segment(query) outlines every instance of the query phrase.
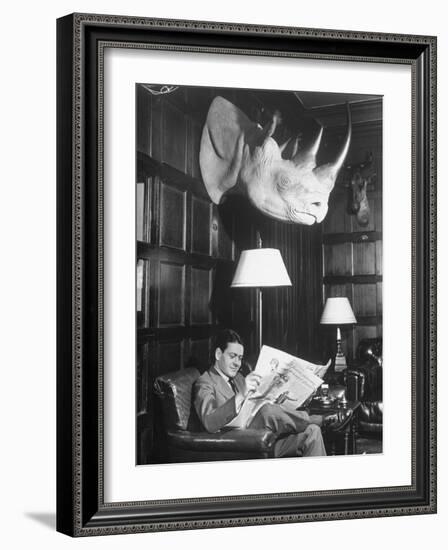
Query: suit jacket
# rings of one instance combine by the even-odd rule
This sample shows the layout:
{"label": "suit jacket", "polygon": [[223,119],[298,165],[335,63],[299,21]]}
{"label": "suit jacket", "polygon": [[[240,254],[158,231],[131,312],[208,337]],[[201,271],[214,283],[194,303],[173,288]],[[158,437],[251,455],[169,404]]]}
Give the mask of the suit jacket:
{"label": "suit jacket", "polygon": [[[237,414],[235,403],[235,394],[229,385],[219,373],[213,365],[209,370],[203,373],[196,382],[194,386],[194,406],[198,416],[206,430],[211,433],[217,432],[234,418]],[[245,387],[244,377],[239,372],[233,379],[238,390],[243,392]]]}

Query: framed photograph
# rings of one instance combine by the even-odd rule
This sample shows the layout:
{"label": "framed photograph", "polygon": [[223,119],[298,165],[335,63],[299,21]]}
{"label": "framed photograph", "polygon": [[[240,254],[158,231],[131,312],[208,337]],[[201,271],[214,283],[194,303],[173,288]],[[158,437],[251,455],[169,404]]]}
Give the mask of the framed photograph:
{"label": "framed photograph", "polygon": [[58,479],[57,528],[66,535],[81,536],[431,513],[436,512],[436,401],[436,37],[75,14],[58,19]]}

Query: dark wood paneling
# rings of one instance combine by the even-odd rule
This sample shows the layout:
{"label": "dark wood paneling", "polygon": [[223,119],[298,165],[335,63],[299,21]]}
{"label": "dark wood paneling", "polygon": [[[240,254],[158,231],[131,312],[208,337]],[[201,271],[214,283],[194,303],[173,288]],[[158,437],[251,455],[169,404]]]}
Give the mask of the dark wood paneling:
{"label": "dark wood paneling", "polygon": [[372,275],[376,274],[376,247],[375,243],[369,242],[364,243],[353,243],[353,275]]}
{"label": "dark wood paneling", "polygon": [[353,299],[352,306],[356,317],[364,317],[368,316],[373,317],[377,315],[377,284],[353,284]]}
{"label": "dark wood paneling", "polygon": [[138,115],[136,118],[136,130],[137,150],[147,155],[151,155],[151,95],[141,87],[137,86],[136,95],[137,93],[136,110],[138,110]]}
{"label": "dark wood paneling", "polygon": [[376,325],[357,325],[356,329],[354,333],[354,349],[356,349],[360,341],[365,338],[374,338],[379,335],[378,326]]}
{"label": "dark wood paneling", "polygon": [[192,325],[199,324],[209,324],[212,320],[210,307],[212,276],[212,271],[204,268],[192,267],[191,272],[190,309],[190,322]]}
{"label": "dark wood paneling", "polygon": [[325,292],[325,300],[330,297],[347,297],[352,304],[353,296],[353,285],[349,282],[346,283],[334,284],[327,284],[324,286]]}
{"label": "dark wood paneling", "polygon": [[346,211],[346,194],[334,192],[330,195],[328,212],[324,220],[323,225],[324,233],[346,233],[351,231],[351,218]]}
{"label": "dark wood paneling", "polygon": [[322,229],[319,225],[308,227],[283,223],[264,217],[260,221],[261,234],[264,247],[271,247],[279,249],[292,283],[291,287],[263,290],[263,303],[264,343],[284,350],[310,360],[320,359],[321,344],[318,332],[320,315],[322,310]]}
{"label": "dark wood paneling", "polygon": [[193,196],[191,206],[191,252],[206,255],[211,255],[211,237],[212,215],[212,206],[209,200],[206,200],[199,197]]}
{"label": "dark wood paneling", "polygon": [[151,105],[151,151],[150,156],[157,161],[163,162],[163,145],[162,147],[164,133],[163,114],[163,105],[164,99],[160,96],[152,96]]}
{"label": "dark wood paneling", "polygon": [[137,328],[144,328],[149,326],[149,302],[150,278],[150,260],[139,259],[137,262],[136,273],[136,308]]}
{"label": "dark wood paneling", "polygon": [[188,141],[187,145],[188,149],[187,162],[187,171],[189,175],[196,178],[200,178],[200,173],[199,156],[200,146],[202,131],[202,125],[199,124],[191,118],[189,118],[188,123]]}
{"label": "dark wood paneling", "polygon": [[159,293],[158,305],[159,303],[158,320],[158,327],[173,325],[184,325],[185,321],[185,266],[179,264],[168,262],[160,262],[158,291]]}
{"label": "dark wood paneling", "polygon": [[157,364],[153,366],[157,376],[182,369],[184,365],[184,341],[175,341],[160,341],[157,346]]}
{"label": "dark wood paneling", "polygon": [[136,188],[136,237],[137,241],[151,242],[151,235],[152,213],[151,204],[153,189],[152,178],[147,178],[145,177],[143,181],[137,183]]}
{"label": "dark wood paneling", "polygon": [[199,368],[201,371],[206,369],[210,364],[211,356],[210,358],[211,346],[211,338],[205,338],[201,339],[190,339],[189,344],[190,344],[189,363],[190,364]]}
{"label": "dark wood paneling", "polygon": [[214,205],[212,215],[212,256],[229,260],[234,260],[234,241],[233,237],[234,233],[234,215],[231,210],[223,208],[219,208]]}
{"label": "dark wood paneling", "polygon": [[164,106],[164,121],[163,144],[163,161],[184,173],[187,173],[186,164],[187,125],[186,118],[182,111],[167,100]]}
{"label": "dark wood paneling", "polygon": [[324,245],[324,257],[325,275],[340,276],[352,275],[351,250],[352,243],[348,242],[336,244],[328,244]]}
{"label": "dark wood paneling", "polygon": [[376,264],[376,271],[377,275],[382,275],[383,269],[382,262],[383,248],[382,244],[383,246],[382,240],[380,240],[376,242],[376,252],[375,256]]}
{"label": "dark wood paneling", "polygon": [[382,286],[382,282],[378,283],[377,284],[377,313],[380,317],[382,314],[383,305]]}
{"label": "dark wood paneling", "polygon": [[161,181],[160,188],[160,237],[159,244],[163,246],[168,246],[184,250],[186,249],[186,192],[179,189]]}
{"label": "dark wood paneling", "polygon": [[141,241],[146,240],[144,237],[144,229],[145,191],[145,182],[139,182],[136,186],[136,239]]}
{"label": "dark wood paneling", "polygon": [[152,404],[151,399],[151,392],[152,382],[151,371],[149,367],[149,344],[137,345],[136,386],[136,405],[137,427],[138,432],[142,436],[137,438],[136,445],[137,463],[146,463],[150,459],[149,450],[153,445],[153,431],[151,409]]}

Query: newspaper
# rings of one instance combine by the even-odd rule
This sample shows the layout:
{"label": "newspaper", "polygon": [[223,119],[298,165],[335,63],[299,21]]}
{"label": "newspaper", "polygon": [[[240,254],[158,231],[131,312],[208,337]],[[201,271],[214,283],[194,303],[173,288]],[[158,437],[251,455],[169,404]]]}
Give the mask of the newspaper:
{"label": "newspaper", "polygon": [[318,389],[323,382],[323,378],[332,360],[325,365],[317,365],[268,346],[263,346],[260,353],[254,372],[260,375],[261,379],[258,389],[247,396],[242,405],[238,414],[226,427],[243,428],[248,426],[260,408],[267,403],[275,403],[287,409],[297,409]]}

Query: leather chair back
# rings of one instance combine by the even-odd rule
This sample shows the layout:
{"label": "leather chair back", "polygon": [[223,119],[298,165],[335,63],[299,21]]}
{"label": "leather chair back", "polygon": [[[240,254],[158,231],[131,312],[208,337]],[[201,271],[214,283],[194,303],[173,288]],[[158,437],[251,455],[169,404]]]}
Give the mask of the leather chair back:
{"label": "leather chair back", "polygon": [[382,401],[377,401],[371,402],[367,401],[361,403],[360,407],[359,416],[359,425],[358,427],[360,431],[380,432],[382,431],[383,417],[383,405]]}
{"label": "leather chair back", "polygon": [[193,431],[201,429],[199,421],[192,406],[193,383],[199,378],[200,374],[196,368],[190,367],[160,376],[156,380],[154,386],[155,393],[160,399],[162,406],[165,426],[167,430],[172,430]]}

